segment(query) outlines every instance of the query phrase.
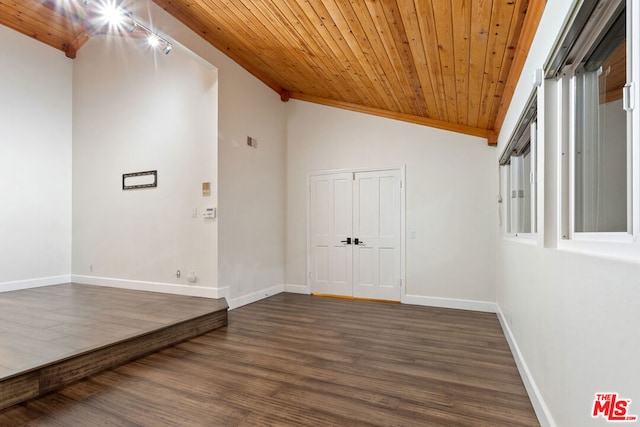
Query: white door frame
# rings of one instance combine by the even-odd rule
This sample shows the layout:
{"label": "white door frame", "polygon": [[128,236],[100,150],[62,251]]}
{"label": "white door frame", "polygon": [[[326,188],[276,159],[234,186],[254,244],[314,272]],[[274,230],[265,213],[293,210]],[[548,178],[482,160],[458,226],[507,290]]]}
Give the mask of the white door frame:
{"label": "white door frame", "polygon": [[406,264],[405,260],[406,244],[405,208],[406,204],[405,200],[406,186],[406,166],[390,167],[342,169],[325,170],[308,172],[306,178],[306,261],[305,282],[308,292],[311,293],[311,282],[310,278],[311,266],[311,194],[311,177],[341,173],[349,173],[387,171],[399,171],[401,180],[401,190],[400,194],[401,200],[401,208],[400,219],[401,223],[400,264],[401,285],[400,289],[401,301],[404,304],[406,295],[406,279]]}

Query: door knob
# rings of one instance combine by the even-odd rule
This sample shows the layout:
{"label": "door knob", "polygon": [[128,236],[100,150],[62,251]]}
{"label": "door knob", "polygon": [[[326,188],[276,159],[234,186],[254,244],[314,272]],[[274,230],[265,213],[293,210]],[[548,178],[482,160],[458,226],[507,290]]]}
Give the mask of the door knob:
{"label": "door knob", "polygon": [[346,240],[342,240],[341,243],[346,243],[348,245],[352,244],[351,243],[351,237],[347,237]]}
{"label": "door knob", "polygon": [[355,238],[354,241],[354,245],[365,245],[365,242],[360,241],[359,238]]}

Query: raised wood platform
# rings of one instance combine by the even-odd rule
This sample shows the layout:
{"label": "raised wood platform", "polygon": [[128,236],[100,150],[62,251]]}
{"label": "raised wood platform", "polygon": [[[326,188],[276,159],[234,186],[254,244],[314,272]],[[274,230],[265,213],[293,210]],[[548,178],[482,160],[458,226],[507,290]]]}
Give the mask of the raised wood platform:
{"label": "raised wood platform", "polygon": [[76,284],[66,284],[0,293],[0,410],[56,389],[102,370],[122,364],[161,349],[227,325],[227,305],[224,299],[219,300]]}

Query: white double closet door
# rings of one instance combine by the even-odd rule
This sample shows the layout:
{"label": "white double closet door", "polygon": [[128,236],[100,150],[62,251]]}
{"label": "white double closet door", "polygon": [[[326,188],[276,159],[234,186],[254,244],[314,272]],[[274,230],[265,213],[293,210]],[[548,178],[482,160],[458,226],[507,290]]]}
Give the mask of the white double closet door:
{"label": "white double closet door", "polygon": [[401,194],[402,190],[401,170],[329,173],[310,176],[309,272],[311,293],[397,301],[401,300],[401,233],[402,219]]}

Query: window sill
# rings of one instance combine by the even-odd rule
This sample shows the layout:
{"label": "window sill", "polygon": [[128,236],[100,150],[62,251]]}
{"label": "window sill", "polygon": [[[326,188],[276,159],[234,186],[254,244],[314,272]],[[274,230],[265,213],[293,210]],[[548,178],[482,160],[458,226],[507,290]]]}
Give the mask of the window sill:
{"label": "window sill", "polygon": [[504,240],[506,241],[522,243],[537,246],[538,242],[538,238],[537,234],[531,233],[520,233],[516,234],[504,234]]}
{"label": "window sill", "polygon": [[640,245],[635,242],[633,236],[623,233],[615,233],[620,235],[624,234],[626,236],[619,236],[620,240],[605,240],[606,236],[600,236],[600,240],[587,240],[585,235],[580,238],[572,240],[562,240],[558,241],[557,249],[563,251],[576,253],[598,257],[612,260],[636,263],[640,264]]}
{"label": "window sill", "polygon": [[634,242],[634,238],[631,234],[624,232],[581,232],[579,233],[574,233],[574,234],[571,240],[574,241],[586,242],[601,243],[626,243],[631,244]]}

